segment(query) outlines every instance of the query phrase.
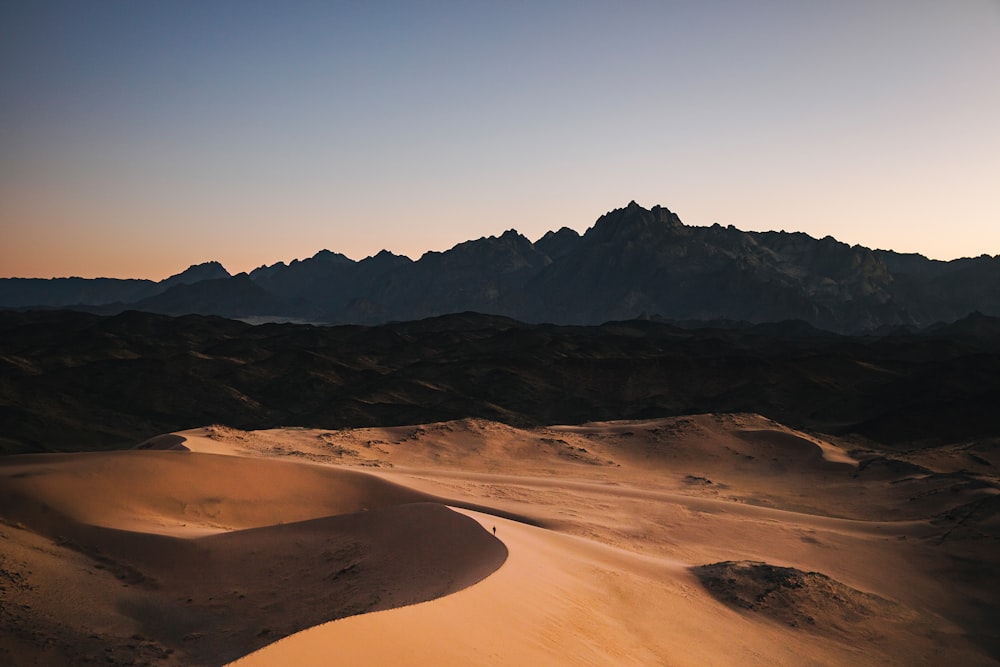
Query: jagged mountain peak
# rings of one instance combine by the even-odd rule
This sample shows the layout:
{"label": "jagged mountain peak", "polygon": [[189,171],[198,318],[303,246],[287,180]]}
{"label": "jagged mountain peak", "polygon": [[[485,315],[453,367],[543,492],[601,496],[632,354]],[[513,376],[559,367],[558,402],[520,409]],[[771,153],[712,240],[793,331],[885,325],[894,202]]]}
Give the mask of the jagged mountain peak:
{"label": "jagged mountain peak", "polygon": [[515,229],[511,228],[498,235],[485,236],[473,241],[459,244],[454,247],[465,246],[470,243],[484,243],[497,244],[501,242],[506,243],[519,243],[523,240],[530,244],[530,241]]}
{"label": "jagged mountain peak", "polygon": [[398,255],[392,252],[385,249],[383,249],[370,258],[376,259],[397,258],[409,258],[404,255]]}
{"label": "jagged mountain peak", "polygon": [[546,232],[539,240],[535,242],[536,244],[540,241],[547,239],[560,238],[579,238],[580,234],[571,228],[564,226],[558,230]]}
{"label": "jagged mountain peak", "polygon": [[209,261],[203,263],[192,265],[182,272],[171,276],[160,282],[160,285],[165,288],[181,284],[192,284],[206,280],[228,278],[232,275],[224,268],[222,264],[216,261]]}
{"label": "jagged mountain peak", "polygon": [[323,249],[314,254],[310,259],[328,263],[344,264],[353,263],[355,261],[340,253],[333,252],[327,249]]}
{"label": "jagged mountain peak", "polygon": [[574,230],[568,227],[563,227],[556,231],[549,231],[534,243],[534,246],[541,252],[553,260],[561,258],[572,252],[582,237]]}
{"label": "jagged mountain peak", "polygon": [[499,251],[505,253],[510,252],[531,253],[535,252],[533,244],[524,236],[514,229],[510,229],[497,236],[484,236],[477,239],[463,242],[442,253],[433,253],[439,256],[455,256],[491,254]]}
{"label": "jagged mountain peak", "polygon": [[629,237],[672,232],[686,227],[678,216],[667,208],[657,205],[650,209],[646,209],[632,200],[626,207],[612,210],[600,217],[583,236],[604,241],[609,241]]}
{"label": "jagged mountain peak", "polygon": [[413,263],[413,260],[404,255],[398,255],[384,249],[376,254],[365,258],[359,262],[359,265],[369,265],[390,267],[393,266],[399,266]]}
{"label": "jagged mountain peak", "polygon": [[533,250],[533,245],[529,239],[513,228],[506,231],[498,237],[496,237],[497,241],[514,248],[520,249],[523,251],[529,251]]}

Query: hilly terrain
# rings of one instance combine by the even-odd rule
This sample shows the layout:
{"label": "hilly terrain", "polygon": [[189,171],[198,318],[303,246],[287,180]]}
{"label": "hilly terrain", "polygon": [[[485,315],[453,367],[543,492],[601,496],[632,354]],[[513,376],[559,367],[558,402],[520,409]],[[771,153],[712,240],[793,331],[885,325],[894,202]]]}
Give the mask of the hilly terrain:
{"label": "hilly terrain", "polygon": [[174,317],[131,311],[110,317],[71,311],[0,312],[0,452],[121,448],[164,432],[216,423],[247,429],[294,426],[333,428],[414,424],[475,417],[521,426],[613,419],[640,419],[715,412],[753,412],[798,428],[909,446],[1000,436],[1000,320],[979,314],[923,332],[871,337],[835,335],[801,323],[685,325],[639,320],[584,327],[527,324],[510,319],[471,313],[375,326],[254,325],[216,317],[192,316]]}
{"label": "hilly terrain", "polygon": [[502,234],[463,242],[444,252],[428,252],[416,261],[384,251],[358,262],[326,249],[305,260],[269,265],[233,277],[217,261],[195,266],[164,281],[62,278],[52,280],[0,278],[0,308],[70,308],[111,315],[130,309],[174,315],[199,314],[261,320],[370,325],[472,311],[537,323],[585,325],[643,317],[676,320],[737,320],[758,323],[796,319],[838,333],[870,333],[900,327],[923,328],[939,322],[953,322],[975,311],[1000,317],[1000,257],[985,256],[942,262],[915,255],[848,245],[829,237],[816,239],[802,233],[742,231],[732,226],[685,226],[676,214],[659,205],[647,210],[634,202],[603,215],[582,235],[566,227],[533,241],[511,229]]}
{"label": "hilly terrain", "polygon": [[996,664],[1000,654],[997,548],[1000,530],[1000,319],[989,314],[996,283],[993,258],[941,263],[796,235],[685,227],[670,211],[632,206],[608,214],[583,236],[564,228],[532,243],[512,230],[413,261],[384,252],[357,263],[335,252],[234,276],[210,261],[163,281],[39,281],[31,289],[78,301],[72,308],[18,306],[0,312],[0,664],[323,665],[333,656],[350,664],[727,664],[772,665]]}

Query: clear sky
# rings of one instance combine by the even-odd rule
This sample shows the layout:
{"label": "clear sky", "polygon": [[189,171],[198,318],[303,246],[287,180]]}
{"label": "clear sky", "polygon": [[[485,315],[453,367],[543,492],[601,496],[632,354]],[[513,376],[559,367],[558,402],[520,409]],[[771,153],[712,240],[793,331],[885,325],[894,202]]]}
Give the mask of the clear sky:
{"label": "clear sky", "polygon": [[582,232],[603,213],[631,201],[669,207],[688,225],[731,224],[746,230],[784,229],[943,259],[1000,252],[1000,0],[880,0],[500,1],[349,2],[1,0],[0,5],[0,276],[164,277],[197,262],[218,259],[232,272],[308,256],[325,247],[359,260],[383,248],[412,257],[513,227],[532,239],[565,225]]}

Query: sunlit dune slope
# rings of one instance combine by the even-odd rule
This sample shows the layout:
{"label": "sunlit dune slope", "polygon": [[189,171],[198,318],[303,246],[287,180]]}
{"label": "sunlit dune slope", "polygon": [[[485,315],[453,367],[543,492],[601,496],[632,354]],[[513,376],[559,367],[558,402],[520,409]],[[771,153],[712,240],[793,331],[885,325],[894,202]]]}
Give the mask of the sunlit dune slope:
{"label": "sunlit dune slope", "polygon": [[[961,645],[961,634],[952,626],[935,627],[895,602],[864,615],[855,614],[854,601],[828,600],[823,589],[798,590],[797,604],[770,615],[751,612],[720,602],[684,564],[668,558],[649,557],[567,535],[493,517],[472,514],[486,525],[495,525],[511,554],[501,569],[472,588],[424,604],[350,617],[298,633],[235,662],[232,667],[260,667],[283,664],[317,667],[323,665],[736,665],[839,665],[934,664],[930,656],[957,655],[967,664],[992,664],[991,660]],[[873,597],[856,591],[857,598]]]}
{"label": "sunlit dune slope", "polygon": [[997,665],[1000,573],[1000,450],[988,441],[904,451],[797,430],[754,414],[708,415],[526,429],[475,419],[400,427],[332,430],[291,428],[251,432],[215,425],[151,439],[129,453],[13,457],[0,460],[0,531],[5,549],[0,567],[0,659],[17,664],[136,663],[218,665],[241,658],[240,665],[309,664],[770,665]]}
{"label": "sunlit dune slope", "polygon": [[178,451],[122,451],[118,452],[14,456],[0,459],[0,470],[5,477],[1,500],[9,518],[41,527],[65,521],[151,533],[172,534],[208,533],[272,525],[429,500],[428,495],[354,471],[300,464],[290,461],[269,461]]}
{"label": "sunlit dune slope", "polygon": [[[993,664],[1000,654],[990,616],[981,610],[999,608],[995,591],[997,482],[990,474],[941,472],[908,460],[920,453],[889,456],[857,442],[839,441],[792,429],[756,415],[701,415],[679,418],[522,429],[475,419],[418,426],[335,431],[302,429],[244,432],[214,427],[185,433],[189,447],[227,448],[243,455],[289,457],[366,467],[382,477],[460,502],[529,517],[542,529],[479,515],[511,549],[508,561],[496,574],[458,595],[415,607],[345,619],[291,638],[247,660],[249,665],[287,659],[304,664],[321,664],[321,646],[373,664],[931,664],[945,658],[969,664]],[[721,569],[735,592],[750,591],[767,604],[744,606],[729,591],[711,586],[703,573]],[[968,452],[955,452],[952,459],[938,453],[939,471],[966,459]],[[385,632],[397,638],[391,645],[370,641]],[[772,582],[757,573],[788,572]]]}
{"label": "sunlit dune slope", "polygon": [[127,665],[153,656],[162,664],[220,664],[285,635],[334,618],[433,599],[471,585],[496,569],[507,558],[504,546],[473,521],[415,491],[361,473],[300,463],[183,452],[132,451],[96,454],[37,455],[0,459],[0,503],[3,579],[22,583],[23,605],[0,605],[0,618],[8,630],[0,634],[0,658],[6,655],[16,664],[77,664],[90,658]]}

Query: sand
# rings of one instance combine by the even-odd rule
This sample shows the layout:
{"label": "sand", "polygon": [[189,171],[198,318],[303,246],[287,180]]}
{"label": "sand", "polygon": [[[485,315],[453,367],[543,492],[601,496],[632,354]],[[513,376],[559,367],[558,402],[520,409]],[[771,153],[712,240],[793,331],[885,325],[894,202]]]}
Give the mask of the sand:
{"label": "sand", "polygon": [[967,447],[887,455],[860,444],[799,432],[755,415],[704,415],[682,418],[523,430],[480,420],[391,428],[342,430],[280,429],[247,433],[219,425],[182,432],[130,452],[12,457],[0,461],[0,529],[3,539],[0,658],[19,664],[80,664],[86,658],[107,663],[276,665],[439,664],[639,665],[772,664],[997,664],[1000,642],[993,620],[1000,607],[1000,494],[991,450],[975,453],[981,469],[966,471]]}

